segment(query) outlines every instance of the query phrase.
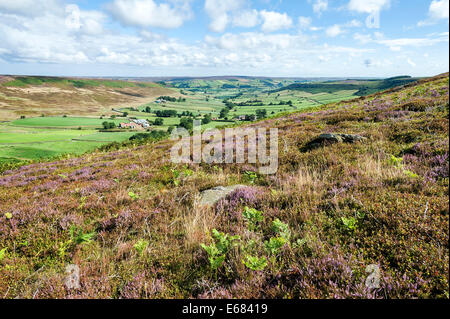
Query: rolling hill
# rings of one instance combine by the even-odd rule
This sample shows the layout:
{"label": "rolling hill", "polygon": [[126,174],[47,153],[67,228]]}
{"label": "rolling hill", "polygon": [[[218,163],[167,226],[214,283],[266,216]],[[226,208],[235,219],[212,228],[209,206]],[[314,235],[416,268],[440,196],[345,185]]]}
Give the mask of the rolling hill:
{"label": "rolling hill", "polygon": [[73,115],[82,116],[91,116],[110,115],[113,107],[138,106],[148,102],[161,95],[177,94],[172,89],[164,88],[157,84],[148,82],[144,83],[101,79],[69,78],[20,76],[0,76],[0,121],[12,120],[24,116],[31,117],[43,114],[51,116]]}
{"label": "rolling hill", "polygon": [[354,94],[356,96],[364,96],[392,88],[415,82],[420,78],[413,78],[409,76],[399,76],[380,80],[356,80],[334,81],[315,83],[294,83],[272,91],[273,92],[277,92],[289,90],[293,90],[302,91],[315,94],[322,92],[332,93],[347,90],[357,90]]}

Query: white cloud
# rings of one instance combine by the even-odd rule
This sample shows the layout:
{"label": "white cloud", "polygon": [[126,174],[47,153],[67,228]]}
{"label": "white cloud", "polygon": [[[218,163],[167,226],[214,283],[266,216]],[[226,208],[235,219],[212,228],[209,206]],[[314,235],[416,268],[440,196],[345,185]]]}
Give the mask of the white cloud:
{"label": "white cloud", "polygon": [[278,12],[262,10],[260,14],[264,22],[263,21],[262,30],[265,32],[271,32],[276,31],[282,29],[287,29],[292,27],[293,22],[291,18],[285,13],[278,13]]}
{"label": "white cloud", "polygon": [[[318,14],[320,16],[322,12],[326,11],[328,8],[328,0],[314,0],[313,3],[313,9],[314,13]],[[311,2],[311,0],[308,0],[308,2]]]}
{"label": "white cloud", "polygon": [[448,33],[447,36],[443,36],[430,38],[405,38],[391,39],[375,40],[376,43],[382,44],[388,46],[391,50],[398,51],[403,47],[418,47],[431,46],[436,44],[441,43],[449,42]]}
{"label": "white cloud", "polygon": [[330,37],[335,37],[343,33],[343,31],[339,25],[334,25],[326,29],[326,35]]}
{"label": "white cloud", "polygon": [[14,14],[33,17],[46,14],[45,13],[61,10],[61,6],[60,8],[57,0],[0,0],[0,12],[5,13]]}
{"label": "white cloud", "polygon": [[353,38],[363,44],[373,43],[382,45],[387,46],[390,50],[395,51],[401,51],[405,47],[423,47],[436,45],[436,44],[449,42],[449,33],[447,32],[442,33],[438,34],[433,34],[426,38],[408,38],[386,39],[382,33],[375,32],[373,37],[368,34],[363,35],[358,33],[354,34]]}
{"label": "white cloud", "polygon": [[244,0],[229,0],[225,1],[221,0],[206,0],[204,6],[207,13],[211,20],[209,27],[210,30],[214,32],[223,32],[226,28],[230,21],[229,13],[236,10],[241,8],[244,4]]}
{"label": "white cloud", "polygon": [[80,10],[77,5],[72,4],[66,6],[65,11],[65,24],[70,30],[78,32],[82,34],[89,34],[93,35],[100,34],[104,31],[103,24],[106,19],[106,15],[101,12],[97,11],[88,11]]}
{"label": "white cloud", "polygon": [[[121,28],[109,29],[108,16],[98,11],[80,10],[80,24],[75,28],[67,25],[62,1],[51,10],[32,16],[26,11],[0,9],[0,61],[12,70],[19,70],[16,66],[22,63],[36,63],[62,69],[62,73],[78,72],[78,64],[87,65],[79,68],[81,74],[102,75],[105,71],[114,74],[120,70],[128,70],[129,74],[141,75],[148,74],[199,75],[232,73],[248,75],[291,76],[383,76],[397,72],[414,70],[416,75],[442,72],[449,64],[442,56],[449,55],[443,45],[441,50],[426,47],[448,42],[448,32],[431,34],[423,37],[390,39],[379,33],[354,34],[354,39],[369,46],[357,43],[339,46],[324,44],[325,37],[307,36],[298,31],[269,33],[265,32],[227,33],[215,37],[209,36],[191,43],[161,35],[154,30],[143,29],[134,30],[134,34]],[[229,9],[229,1],[221,1],[225,7],[227,25],[250,27],[265,22],[259,12],[248,7],[244,1],[236,1],[238,9]],[[348,32],[362,24],[357,19],[331,27],[327,32],[331,36]],[[181,4],[190,2],[182,0],[165,0],[177,14],[183,12]],[[300,17],[297,26],[310,30],[314,29],[311,17]],[[401,51],[405,48],[409,50],[393,55],[388,49]],[[427,50],[431,57],[424,62],[423,54]],[[370,69],[364,66],[364,60],[370,61]],[[408,59],[417,66],[413,70]],[[292,26],[291,22],[276,25]],[[225,12],[222,6],[216,12]],[[259,21],[252,20],[256,15]],[[387,58],[393,61],[389,65]],[[6,4],[0,0],[0,5]]]}
{"label": "white cloud", "polygon": [[300,29],[305,29],[310,27],[312,23],[312,19],[309,17],[300,16],[298,19],[298,21]]}
{"label": "white cloud", "polygon": [[355,20],[355,19],[345,24],[344,23],[344,27],[350,28],[357,27],[361,27],[362,25],[362,24],[359,20]]}
{"label": "white cloud", "polygon": [[249,28],[254,27],[259,24],[259,15],[258,11],[253,9],[254,10],[248,10],[237,13],[233,18],[233,25],[239,27],[244,27]]}
{"label": "white cloud", "polygon": [[390,5],[390,0],[350,0],[348,7],[350,10],[355,11],[362,13],[372,13],[381,11],[381,10],[389,7]]}
{"label": "white cloud", "polygon": [[191,13],[189,5],[189,1],[172,1],[173,5],[164,2],[159,4],[152,0],[115,0],[107,6],[110,13],[124,25],[144,27],[178,28],[187,20],[191,17]]}
{"label": "white cloud", "polygon": [[361,27],[362,23],[358,20],[352,20],[344,24],[336,24],[332,26],[327,28],[325,31],[327,36],[331,37],[335,37],[341,34],[346,32],[346,30],[344,29],[350,28]]}
{"label": "white cloud", "polygon": [[407,63],[413,67],[416,67],[418,65],[416,63],[409,58],[407,59]]}
{"label": "white cloud", "polygon": [[367,34],[364,35],[364,34],[355,33],[353,37],[354,39],[362,44],[366,44],[371,42],[373,41],[371,36]]}
{"label": "white cloud", "polygon": [[437,19],[435,20],[442,19],[448,19],[449,17],[449,0],[443,0],[437,1],[439,0],[433,0],[430,6],[429,10],[429,14],[432,19]]}
{"label": "white cloud", "polygon": [[418,22],[418,26],[424,26],[434,24],[440,21],[440,20],[449,19],[449,0],[433,0],[430,5],[428,13],[428,19],[423,21]]}

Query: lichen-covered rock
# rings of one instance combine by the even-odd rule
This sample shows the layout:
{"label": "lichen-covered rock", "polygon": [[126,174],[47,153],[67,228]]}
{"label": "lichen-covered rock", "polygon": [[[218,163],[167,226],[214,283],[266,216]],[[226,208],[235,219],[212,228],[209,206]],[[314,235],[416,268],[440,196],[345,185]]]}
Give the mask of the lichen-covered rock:
{"label": "lichen-covered rock", "polygon": [[247,187],[244,185],[235,185],[226,187],[221,186],[217,187],[207,190],[206,190],[201,193],[201,197],[199,203],[200,206],[206,206],[210,207],[212,206],[222,199],[226,198],[229,194],[233,193],[236,189]]}
{"label": "lichen-covered rock", "polygon": [[334,144],[339,143],[353,143],[363,141],[367,138],[357,135],[349,134],[345,134],[325,133],[327,134],[322,134],[312,140],[305,145],[302,149],[304,151],[312,150],[321,146]]}

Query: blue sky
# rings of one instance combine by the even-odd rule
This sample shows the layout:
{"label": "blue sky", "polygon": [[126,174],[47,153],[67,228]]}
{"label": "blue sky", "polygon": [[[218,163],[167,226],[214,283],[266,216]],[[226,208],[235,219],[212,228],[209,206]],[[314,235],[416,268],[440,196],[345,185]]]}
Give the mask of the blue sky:
{"label": "blue sky", "polygon": [[449,0],[183,0],[0,0],[0,74],[56,75],[61,76],[177,76],[245,75],[264,76],[315,77],[341,76],[384,77],[407,74],[415,76],[428,76],[449,71]]}

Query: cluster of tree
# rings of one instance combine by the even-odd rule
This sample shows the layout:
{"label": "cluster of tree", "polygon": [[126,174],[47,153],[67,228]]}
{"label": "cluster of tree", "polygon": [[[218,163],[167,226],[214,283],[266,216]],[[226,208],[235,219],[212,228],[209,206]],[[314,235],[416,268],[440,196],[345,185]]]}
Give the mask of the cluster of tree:
{"label": "cluster of tree", "polygon": [[155,112],[156,116],[159,117],[167,118],[168,117],[177,117],[177,111],[173,110],[159,110]]}
{"label": "cluster of tree", "polygon": [[194,116],[193,112],[188,111],[184,111],[178,116],[185,117],[194,117]]}
{"label": "cluster of tree", "polygon": [[229,113],[230,110],[227,108],[223,108],[220,112],[219,118],[223,118],[224,119],[228,117]]}
{"label": "cluster of tree", "polygon": [[167,137],[168,133],[168,132],[163,131],[159,130],[155,130],[148,133],[138,133],[134,135],[129,138],[130,141],[134,141],[153,140],[158,140]]}
{"label": "cluster of tree", "polygon": [[225,105],[227,109],[232,110],[236,105],[236,104],[232,102],[227,99],[222,102],[225,104]]}
{"label": "cluster of tree", "polygon": [[104,129],[112,129],[116,128],[116,124],[113,122],[108,122],[106,121],[102,123]]}
{"label": "cluster of tree", "polygon": [[185,118],[187,117],[183,118],[180,121],[179,127],[185,128],[187,130],[192,130],[193,128],[193,118]]}
{"label": "cluster of tree", "polygon": [[248,115],[247,113],[245,116],[245,119],[243,120],[248,121],[255,121],[256,119],[256,115],[252,114]]}
{"label": "cluster of tree", "polygon": [[222,89],[231,89],[238,88],[238,86],[230,84],[223,84],[222,87]]}
{"label": "cluster of tree", "polygon": [[212,119],[211,114],[206,114],[202,120],[202,124],[205,125],[210,123],[211,121],[212,123]]}
{"label": "cluster of tree", "polygon": [[157,100],[163,100],[171,102],[175,102],[178,100],[174,97],[168,96],[161,96],[157,98],[159,99]]}
{"label": "cluster of tree", "polygon": [[267,110],[265,109],[260,109],[256,110],[256,117],[259,119],[263,119],[267,117]]}
{"label": "cluster of tree", "polygon": [[162,96],[158,97],[159,100],[163,100],[171,102],[186,102],[186,98],[179,97],[178,99],[174,97],[168,96]]}
{"label": "cluster of tree", "polygon": [[145,113],[151,113],[151,109],[148,105],[143,111]]}
{"label": "cluster of tree", "polygon": [[263,101],[256,99],[254,100],[250,100],[243,102],[238,103],[235,105],[240,106],[264,106]]}
{"label": "cluster of tree", "polygon": [[153,122],[154,125],[157,126],[163,126],[164,124],[164,119],[160,118],[156,118]]}
{"label": "cluster of tree", "polygon": [[272,102],[268,105],[287,105],[292,106],[293,104],[294,103],[290,100],[288,101],[281,101],[277,104],[275,104]]}

